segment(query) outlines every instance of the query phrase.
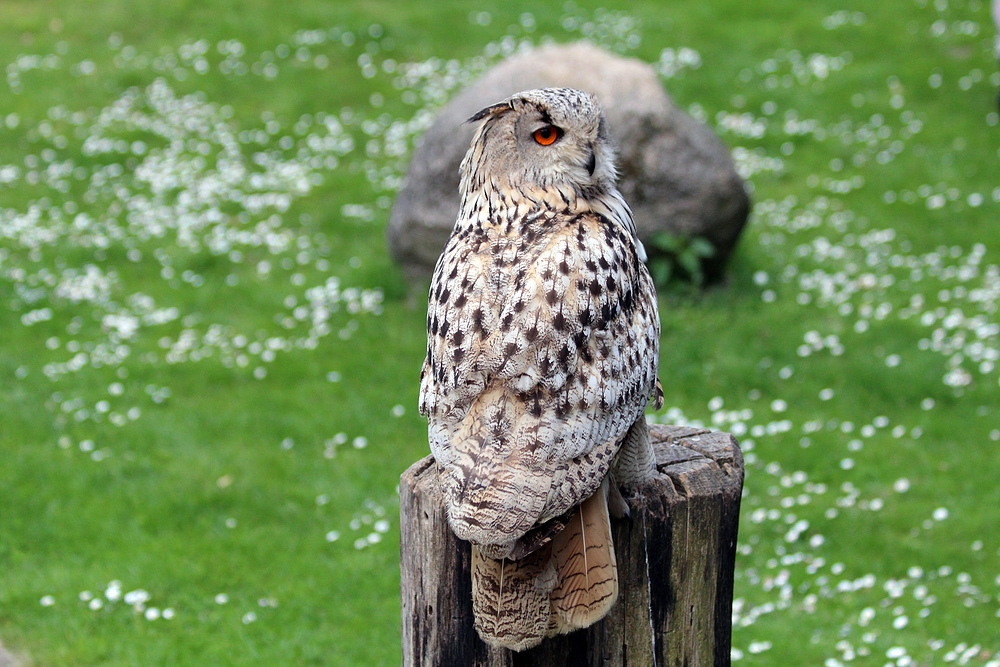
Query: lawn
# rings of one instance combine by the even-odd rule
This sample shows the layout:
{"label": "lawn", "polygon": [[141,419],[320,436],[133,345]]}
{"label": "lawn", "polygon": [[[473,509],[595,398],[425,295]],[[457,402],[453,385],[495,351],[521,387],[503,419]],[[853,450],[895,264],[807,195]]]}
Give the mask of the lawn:
{"label": "lawn", "polygon": [[656,66],[674,100],[721,135],[753,192],[754,214],[722,284],[701,290],[677,283],[660,289],[664,406],[650,420],[709,425],[738,435],[748,462],[736,576],[733,659],[747,665],[1000,665],[1000,314],[1000,121],[989,5],[981,0],[639,2],[620,12],[592,3],[504,2],[476,8],[457,2],[200,2],[7,0],[0,8],[0,358],[0,643],[36,665],[391,665],[399,663],[398,475],[427,451],[425,424],[416,412],[417,378],[425,346],[422,285],[409,285],[385,253],[384,227],[413,142],[443,102],[487,67],[524,45],[585,39]]}

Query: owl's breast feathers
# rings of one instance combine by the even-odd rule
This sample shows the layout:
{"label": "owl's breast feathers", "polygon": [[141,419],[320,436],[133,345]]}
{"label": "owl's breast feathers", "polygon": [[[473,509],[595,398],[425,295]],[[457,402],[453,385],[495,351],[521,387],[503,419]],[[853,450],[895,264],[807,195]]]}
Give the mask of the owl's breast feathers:
{"label": "owl's breast feathers", "polygon": [[652,280],[637,254],[635,242],[626,225],[592,210],[573,215],[547,207],[521,207],[510,214],[483,216],[481,223],[457,227],[436,266],[428,307],[428,351],[421,377],[420,412],[428,417],[431,451],[444,470],[444,488],[450,522],[457,535],[480,545],[493,545],[492,557],[506,556],[527,531],[566,512],[596,491],[608,471],[630,426],[642,414],[656,384],[659,326]]}

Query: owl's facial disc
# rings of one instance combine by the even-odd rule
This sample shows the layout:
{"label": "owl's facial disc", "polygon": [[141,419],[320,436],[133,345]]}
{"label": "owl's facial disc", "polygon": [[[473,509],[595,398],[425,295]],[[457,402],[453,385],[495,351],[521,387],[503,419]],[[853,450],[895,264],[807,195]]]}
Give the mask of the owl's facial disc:
{"label": "owl's facial disc", "polygon": [[534,105],[526,106],[526,112],[518,122],[515,132],[525,163],[536,169],[536,173],[548,183],[561,182],[577,185],[589,185],[598,169],[601,158],[598,151],[596,127],[589,127],[572,118],[566,119]]}

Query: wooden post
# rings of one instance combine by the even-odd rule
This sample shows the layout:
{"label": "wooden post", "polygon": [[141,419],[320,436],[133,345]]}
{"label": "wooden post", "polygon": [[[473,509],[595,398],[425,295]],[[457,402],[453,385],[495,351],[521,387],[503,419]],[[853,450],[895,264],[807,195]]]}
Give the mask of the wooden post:
{"label": "wooden post", "polygon": [[448,527],[440,494],[437,465],[430,456],[416,463],[400,477],[401,529],[402,650],[404,667],[468,666],[479,667],[551,667],[584,665],[625,667],[683,665],[694,667],[730,665],[732,592],[739,508],[744,474],[742,453],[731,434],[694,428],[653,425],[650,429],[660,474],[631,504],[632,520],[613,521],[620,587],[619,599],[607,618],[590,628],[547,640],[537,647],[521,653],[490,647],[480,640],[473,627],[469,544],[457,539]]}

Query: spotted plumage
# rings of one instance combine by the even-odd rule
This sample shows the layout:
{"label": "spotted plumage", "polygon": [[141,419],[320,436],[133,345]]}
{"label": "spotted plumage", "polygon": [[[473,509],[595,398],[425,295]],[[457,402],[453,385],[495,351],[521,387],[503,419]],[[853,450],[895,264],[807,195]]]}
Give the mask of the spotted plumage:
{"label": "spotted plumage", "polygon": [[659,325],[655,293],[628,207],[615,186],[614,158],[599,105],[591,95],[567,88],[526,91],[485,109],[469,119],[480,124],[461,169],[461,208],[455,228],[436,266],[429,296],[427,358],[421,375],[420,412],[428,417],[430,447],[441,469],[449,523],[457,536],[473,543],[473,591],[477,630],[490,643],[523,650],[549,635],[588,626],[605,615],[617,596],[616,566],[608,516],[608,499],[619,498],[617,485],[636,486],[655,472],[643,410],[656,392]]}

